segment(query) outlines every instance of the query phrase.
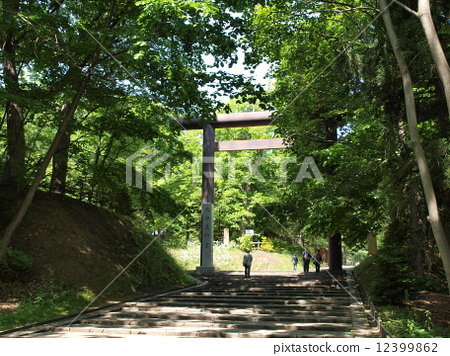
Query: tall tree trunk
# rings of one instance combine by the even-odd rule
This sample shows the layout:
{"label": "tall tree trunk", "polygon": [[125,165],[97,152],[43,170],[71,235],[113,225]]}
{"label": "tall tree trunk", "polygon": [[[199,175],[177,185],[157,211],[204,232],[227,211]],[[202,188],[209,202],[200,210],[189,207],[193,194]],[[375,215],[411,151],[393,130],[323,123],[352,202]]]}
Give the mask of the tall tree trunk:
{"label": "tall tree trunk", "polygon": [[25,198],[12,221],[7,227],[0,245],[0,260],[4,260],[6,257],[6,251],[11,241],[13,234],[22,221],[44,176],[50,162],[55,153],[61,139],[67,129],[69,123],[73,117],[76,109],[91,78],[100,53],[100,46],[98,46],[93,57],[92,62],[81,83],[68,110],[66,111],[57,133],[46,155],[43,160],[31,187],[29,189]]}
{"label": "tall tree trunk", "polygon": [[402,55],[398,39],[386,1],[387,0],[380,0],[381,11],[383,12],[383,18],[385,25],[393,50],[395,56],[399,66],[403,82],[405,101],[407,119],[411,143],[418,166],[425,197],[429,215],[428,218],[444,266],[449,291],[450,293],[450,247],[441,223],[436,197],[431,177],[425,155],[420,139],[420,136],[417,125],[417,117],[415,101],[411,76],[406,61]]}
{"label": "tall tree trunk", "polygon": [[[415,181],[405,184],[404,189],[409,204],[410,222],[410,239],[408,245],[408,251],[410,251],[411,264],[418,275],[422,276],[423,274],[424,245],[423,234],[421,227],[422,225],[419,210],[419,202],[420,196],[419,191],[420,187]],[[402,161],[402,165],[408,166],[408,171],[400,170],[404,172],[401,179],[406,180],[411,174],[410,164],[411,158],[409,146],[406,138],[407,134],[405,130],[405,126],[403,120],[400,120],[399,125],[399,136],[400,144],[398,149],[400,153],[400,157]]]}
{"label": "tall tree trunk", "polygon": [[445,103],[445,95],[441,88],[441,83],[440,79],[435,77],[432,82],[435,88],[434,91],[435,98],[435,102],[433,105],[436,110],[437,121],[439,130],[440,137],[445,138],[450,138],[450,125],[449,114],[447,109],[447,105]]}
{"label": "tall tree trunk", "polygon": [[20,92],[19,78],[16,66],[16,39],[15,37],[16,27],[13,14],[19,11],[19,1],[15,0],[2,0],[3,12],[3,21],[8,28],[4,36],[4,40],[2,44],[3,56],[3,74],[6,92],[8,96],[8,100],[6,104],[7,126],[7,158],[2,179],[3,183],[11,184],[18,187],[24,185],[25,161],[25,145],[24,122],[21,105],[18,100]]}
{"label": "tall tree trunk", "polygon": [[[70,130],[71,123],[69,122],[66,130],[63,134],[60,141],[53,158],[53,167],[51,180],[50,187],[51,192],[64,195],[66,191],[66,186],[68,171],[69,152],[71,141],[71,128]],[[116,4],[116,0],[110,0],[110,5],[107,18],[105,22],[105,27],[107,28],[111,26],[111,21]],[[67,110],[67,105],[63,110],[63,111]],[[93,190],[93,187],[90,188]],[[91,199],[88,200],[91,202]],[[96,53],[98,49],[97,47]],[[94,55],[95,58],[95,52]]]}
{"label": "tall tree trunk", "polygon": [[[50,191],[53,193],[60,194],[64,195],[66,191],[66,184],[68,168],[68,164],[70,141],[71,136],[69,127],[70,123],[69,121],[68,127],[63,133],[59,143],[52,161],[53,165],[51,181],[50,186]],[[67,112],[71,105],[65,105],[62,111],[64,116],[66,111]]]}
{"label": "tall tree trunk", "polygon": [[448,115],[450,115],[450,67],[443,50],[433,22],[430,7],[430,0],[418,0],[418,12],[415,11],[406,5],[399,1],[396,1],[396,3],[419,18],[427,40],[432,56],[434,62],[445,93]]}
{"label": "tall tree trunk", "polygon": [[414,269],[418,275],[423,276],[424,272],[423,270],[424,250],[424,242],[422,237],[423,235],[422,233],[420,216],[418,202],[418,194],[415,185],[410,185],[407,190],[409,200],[410,214],[410,223],[411,245],[410,247],[412,264]]}
{"label": "tall tree trunk", "polygon": [[97,141],[97,146],[95,154],[94,164],[92,170],[92,176],[91,181],[89,185],[88,202],[92,203],[96,186],[97,186],[99,167],[99,162],[101,153],[101,149],[102,135],[100,134]]}
{"label": "tall tree trunk", "polygon": [[418,15],[425,33],[435,65],[443,86],[447,105],[448,113],[450,116],[450,67],[443,50],[432,19],[430,7],[430,0],[418,0]]}

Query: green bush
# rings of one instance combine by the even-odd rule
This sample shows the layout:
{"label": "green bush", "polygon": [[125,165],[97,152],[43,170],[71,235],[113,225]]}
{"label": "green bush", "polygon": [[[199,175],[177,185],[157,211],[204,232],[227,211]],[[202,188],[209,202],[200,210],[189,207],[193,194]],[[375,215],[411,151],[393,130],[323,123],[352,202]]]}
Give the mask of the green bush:
{"label": "green bush", "polygon": [[393,337],[412,338],[448,337],[450,331],[433,325],[431,318],[431,312],[427,311],[422,312],[416,311],[404,306],[384,306],[379,308],[380,315],[383,321],[383,325],[386,327]]}
{"label": "green bush", "polygon": [[358,264],[365,260],[367,258],[368,254],[369,253],[365,250],[359,250],[352,254],[351,259],[351,263],[354,264]]}
{"label": "green bush", "polygon": [[29,256],[25,253],[19,250],[15,250],[11,248],[7,248],[7,254],[10,260],[10,265],[21,270],[25,270],[31,267],[33,262],[31,257]]}
{"label": "green bush", "polygon": [[260,249],[263,251],[267,252],[271,252],[275,251],[275,248],[273,243],[271,239],[267,237],[261,237],[261,242]]}
{"label": "green bush", "polygon": [[273,243],[274,249],[276,252],[283,253],[292,253],[297,252],[296,250],[298,249],[299,245],[294,245],[292,242],[280,239],[281,238],[272,238],[271,241]]}
{"label": "green bush", "polygon": [[434,275],[430,274],[419,278],[419,285],[421,285],[423,289],[436,292],[439,293],[447,293],[448,290],[446,282],[446,278],[445,274],[442,270],[441,272]]}
{"label": "green bush", "polygon": [[13,248],[8,248],[6,251],[7,258],[6,261],[0,261],[0,278],[5,279],[14,279],[18,277],[21,273],[31,268],[33,263],[32,258],[23,252],[19,250],[11,249]]}
{"label": "green bush", "polygon": [[371,256],[361,262],[359,266],[355,268],[355,273],[361,281],[372,300],[382,304],[399,304],[417,289],[418,282],[414,272],[409,264],[400,253],[394,252],[389,255],[382,254],[375,256]]}
{"label": "green bush", "polygon": [[245,234],[237,239],[240,246],[239,247],[240,249],[244,251],[247,250],[252,250],[253,244],[253,236],[248,234]]}

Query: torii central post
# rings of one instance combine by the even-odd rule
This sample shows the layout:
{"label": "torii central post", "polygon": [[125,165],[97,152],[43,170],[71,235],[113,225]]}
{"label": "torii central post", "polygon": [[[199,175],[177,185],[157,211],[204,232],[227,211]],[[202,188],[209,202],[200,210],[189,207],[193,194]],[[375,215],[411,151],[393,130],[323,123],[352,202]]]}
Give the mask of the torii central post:
{"label": "torii central post", "polygon": [[203,119],[193,119],[189,121],[179,118],[179,122],[186,130],[203,129],[203,149],[202,172],[202,210],[201,253],[200,266],[196,268],[198,273],[209,273],[217,271],[213,264],[213,220],[214,192],[214,158],[215,152],[226,151],[277,149],[286,148],[282,139],[272,139],[229,141],[215,142],[215,128],[222,128],[260,126],[269,126],[273,121],[272,112],[259,112],[228,114],[219,114],[214,122],[208,123]]}

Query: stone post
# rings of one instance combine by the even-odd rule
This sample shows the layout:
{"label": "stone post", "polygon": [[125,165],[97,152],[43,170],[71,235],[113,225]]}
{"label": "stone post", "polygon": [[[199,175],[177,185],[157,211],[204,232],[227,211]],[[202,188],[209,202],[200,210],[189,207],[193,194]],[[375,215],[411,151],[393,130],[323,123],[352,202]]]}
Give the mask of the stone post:
{"label": "stone post", "polygon": [[215,131],[213,126],[209,124],[203,129],[203,152],[202,175],[202,220],[200,266],[195,270],[200,273],[210,273],[216,270],[213,265],[213,222],[214,216],[213,212],[214,196],[214,164],[215,142]]}

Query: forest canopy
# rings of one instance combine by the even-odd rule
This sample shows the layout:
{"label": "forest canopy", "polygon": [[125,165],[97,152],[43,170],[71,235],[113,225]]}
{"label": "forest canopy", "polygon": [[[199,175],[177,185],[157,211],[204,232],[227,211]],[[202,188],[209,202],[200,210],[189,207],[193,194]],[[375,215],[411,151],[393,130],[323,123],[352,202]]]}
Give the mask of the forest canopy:
{"label": "forest canopy", "polygon": [[[2,34],[0,92],[1,198],[0,224],[4,233],[0,253],[6,252],[15,223],[20,224],[19,197],[33,198],[33,188],[69,196],[126,215],[141,223],[150,234],[161,230],[177,219],[164,234],[164,242],[179,246],[199,239],[201,190],[195,171],[201,154],[201,131],[184,131],[175,118],[201,117],[213,121],[216,113],[274,110],[273,126],[261,128],[217,129],[217,141],[282,137],[289,149],[218,153],[216,157],[221,163],[216,173],[215,239],[223,240],[223,229],[229,229],[232,241],[240,238],[247,229],[254,229],[259,237],[323,248],[328,237],[339,233],[350,250],[365,248],[368,236],[376,236],[389,264],[402,263],[416,279],[443,288],[450,277],[449,231],[450,211],[450,120],[450,71],[447,64],[450,53],[450,3],[446,0],[425,0],[382,1],[375,0],[327,1],[186,1],[145,0],[141,1],[42,1],[2,0],[0,29]],[[127,159],[136,153],[161,160],[152,173],[151,192],[126,180]],[[269,65],[270,86],[254,82],[251,72],[263,61]],[[233,75],[233,68],[243,56],[242,73]]]}

